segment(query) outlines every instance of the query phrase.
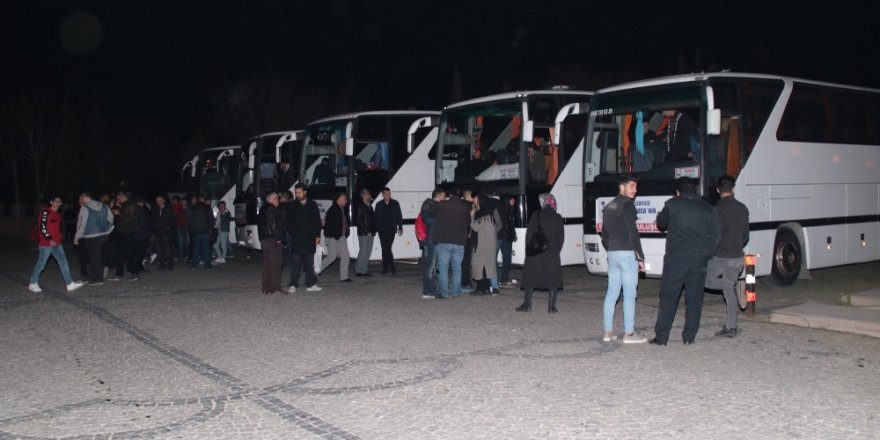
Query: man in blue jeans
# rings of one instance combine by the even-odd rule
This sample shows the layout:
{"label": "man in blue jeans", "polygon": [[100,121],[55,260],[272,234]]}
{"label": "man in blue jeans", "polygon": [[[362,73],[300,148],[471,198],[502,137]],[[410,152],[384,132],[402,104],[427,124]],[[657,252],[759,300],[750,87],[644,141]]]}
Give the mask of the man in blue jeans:
{"label": "man in blue jeans", "polygon": [[427,299],[431,299],[435,297],[435,271],[437,264],[436,245],[434,241],[434,231],[437,221],[429,212],[431,207],[435,204],[443,201],[446,197],[445,189],[437,188],[433,191],[431,198],[425,200],[421,207],[420,213],[424,222],[427,227],[427,237],[422,245],[423,283],[423,289],[422,298]]}
{"label": "man in blue jeans", "polygon": [[[434,233],[433,239],[436,244],[436,248],[438,267],[438,281],[439,291],[435,298],[459,297],[461,293],[461,271],[470,220],[470,205],[454,194],[449,199],[434,203],[428,210],[428,214],[435,219]],[[452,277],[450,281],[449,272],[450,264],[452,268]]]}
{"label": "man in blue jeans", "polygon": [[637,179],[633,176],[625,174],[618,177],[619,194],[604,207],[601,238],[608,255],[608,286],[604,303],[604,329],[603,342],[609,342],[618,338],[613,331],[613,322],[615,307],[622,289],[623,293],[624,343],[647,343],[647,337],[634,333],[635,298],[639,272],[644,270],[644,255],[636,225],[637,215],[633,200],[637,192]]}

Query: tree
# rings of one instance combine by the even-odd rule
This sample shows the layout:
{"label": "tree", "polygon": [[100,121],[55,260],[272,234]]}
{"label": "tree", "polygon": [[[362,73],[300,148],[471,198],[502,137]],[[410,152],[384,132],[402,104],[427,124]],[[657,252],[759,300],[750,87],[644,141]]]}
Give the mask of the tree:
{"label": "tree", "polygon": [[13,187],[13,209],[12,213],[17,216],[21,214],[20,180],[19,171],[19,167],[20,161],[23,156],[23,150],[16,147],[13,141],[13,134],[10,132],[3,132],[0,136],[0,157],[10,170],[10,175],[12,179]]}
{"label": "tree", "polygon": [[27,86],[19,88],[19,94],[10,109],[10,121],[12,125],[12,148],[20,149],[23,158],[33,164],[34,192],[36,201],[40,200],[48,186],[50,169],[54,152],[58,149],[75,143],[75,125],[69,105],[57,97],[51,89],[41,86]]}

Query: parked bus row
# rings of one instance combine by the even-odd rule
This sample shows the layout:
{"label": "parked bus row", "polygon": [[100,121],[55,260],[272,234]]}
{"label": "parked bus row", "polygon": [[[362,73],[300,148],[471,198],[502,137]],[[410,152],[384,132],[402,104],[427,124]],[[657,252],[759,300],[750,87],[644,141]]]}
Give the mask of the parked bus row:
{"label": "parked bus row", "polygon": [[[259,250],[256,217],[268,191],[289,191],[296,182],[303,182],[324,213],[340,191],[357,201],[360,190],[368,189],[378,201],[382,187],[390,188],[404,215],[403,239],[395,240],[393,252],[397,258],[419,258],[420,252],[413,227],[421,205],[434,188],[487,190],[516,199],[517,235],[523,238],[529,215],[538,209],[538,193],[553,193],[565,224],[564,265],[584,264],[594,274],[607,274],[607,257],[600,240],[602,207],[617,194],[616,177],[624,172],[639,177],[638,220],[649,276],[661,275],[666,233],[657,229],[653,219],[673,193],[674,179],[687,176],[699,182],[698,192],[712,204],[718,199],[713,183],[724,173],[736,179],[737,196],[751,211],[751,238],[746,251],[757,256],[757,275],[771,275],[780,284],[789,284],[811,269],[880,259],[880,131],[874,122],[880,111],[880,91],[777,76],[723,72],[673,76],[619,85],[591,92],[561,88],[500,94],[454,103],[439,111],[378,111],[358,112],[319,119],[300,130],[261,134],[238,146],[206,149],[184,169],[201,190],[233,207],[237,244]],[[524,263],[524,239],[515,242],[513,264]],[[348,247],[356,254],[358,245],[354,229]],[[381,253],[377,242],[370,259],[379,260]]]}

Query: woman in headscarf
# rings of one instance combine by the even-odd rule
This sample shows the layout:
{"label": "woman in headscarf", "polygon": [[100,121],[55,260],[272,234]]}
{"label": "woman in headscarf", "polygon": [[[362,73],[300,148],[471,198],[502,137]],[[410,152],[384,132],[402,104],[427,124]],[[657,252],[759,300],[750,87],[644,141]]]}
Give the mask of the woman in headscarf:
{"label": "woman in headscarf", "polygon": [[475,235],[473,242],[471,262],[471,272],[476,284],[475,294],[487,294],[491,292],[491,280],[497,277],[497,235],[503,227],[503,221],[500,214],[493,204],[489,203],[486,197],[482,195],[474,198],[474,203],[471,211],[472,219],[470,227]]}
{"label": "woman in headscarf", "polygon": [[528,223],[525,240],[526,248],[531,243],[539,227],[546,236],[547,249],[536,255],[526,255],[523,268],[522,285],[524,292],[524,302],[515,310],[521,312],[528,312],[531,308],[533,289],[549,290],[548,313],[554,313],[558,311],[556,307],[557,291],[563,288],[562,272],[560,254],[564,239],[563,217],[556,213],[556,199],[549,193],[539,194],[539,201],[542,209],[531,216]]}

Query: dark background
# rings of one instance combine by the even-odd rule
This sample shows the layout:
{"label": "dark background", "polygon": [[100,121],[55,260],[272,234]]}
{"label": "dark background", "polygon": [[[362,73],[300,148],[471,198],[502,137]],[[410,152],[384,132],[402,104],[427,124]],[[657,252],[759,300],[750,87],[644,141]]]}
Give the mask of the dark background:
{"label": "dark background", "polygon": [[722,70],[778,74],[880,88],[877,58],[878,19],[861,4],[844,2],[829,3],[716,1],[610,2],[380,0],[264,1],[4,1],[0,2],[0,91],[0,146],[5,156],[0,168],[0,203],[15,200],[14,164],[21,200],[26,203],[59,190],[69,198],[81,189],[107,191],[123,187],[145,193],[173,189],[182,161],[202,148],[239,143],[249,136],[265,131],[300,128],[315,118],[352,110],[405,108],[440,109],[451,102],[489,94],[565,84],[588,90],[626,81],[676,73]]}

